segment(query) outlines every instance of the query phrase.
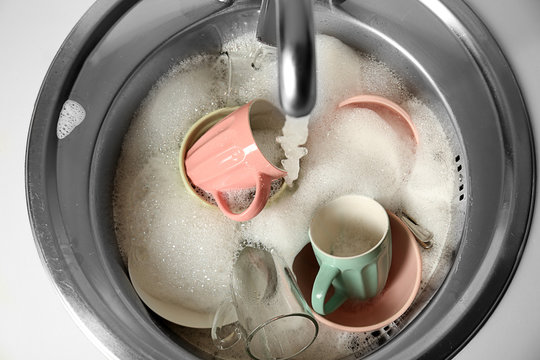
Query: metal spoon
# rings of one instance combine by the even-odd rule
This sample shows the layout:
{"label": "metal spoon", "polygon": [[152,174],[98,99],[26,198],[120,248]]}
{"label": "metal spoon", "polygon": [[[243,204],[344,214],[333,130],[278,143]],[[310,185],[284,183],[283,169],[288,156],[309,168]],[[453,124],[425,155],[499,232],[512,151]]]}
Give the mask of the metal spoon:
{"label": "metal spoon", "polygon": [[433,237],[433,233],[428,230],[420,225],[408,215],[403,212],[402,210],[398,210],[396,214],[406,225],[413,234],[418,242],[424,249],[428,249],[433,246],[433,242],[431,241]]}

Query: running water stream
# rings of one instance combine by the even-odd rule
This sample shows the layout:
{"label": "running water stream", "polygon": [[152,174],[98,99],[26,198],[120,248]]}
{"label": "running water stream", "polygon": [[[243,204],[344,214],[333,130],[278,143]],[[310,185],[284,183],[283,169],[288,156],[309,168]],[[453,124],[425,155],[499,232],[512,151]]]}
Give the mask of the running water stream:
{"label": "running water stream", "polygon": [[276,139],[281,146],[285,154],[286,158],[281,161],[284,169],[287,171],[287,176],[285,176],[285,181],[288,186],[293,186],[293,182],[298,178],[300,169],[300,159],[305,156],[308,152],[307,148],[303,147],[307,140],[308,136],[309,115],[301,118],[295,118],[287,116],[285,124],[282,130],[282,135]]}

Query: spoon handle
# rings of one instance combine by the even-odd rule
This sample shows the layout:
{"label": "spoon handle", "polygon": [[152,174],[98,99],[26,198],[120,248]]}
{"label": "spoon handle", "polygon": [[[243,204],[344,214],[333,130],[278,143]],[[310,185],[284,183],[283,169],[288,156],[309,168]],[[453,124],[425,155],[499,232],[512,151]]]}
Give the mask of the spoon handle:
{"label": "spoon handle", "polygon": [[402,220],[413,234],[418,242],[424,249],[430,249],[433,245],[432,241],[433,235],[430,231],[420,225],[410,217],[401,210],[397,212],[398,217]]}

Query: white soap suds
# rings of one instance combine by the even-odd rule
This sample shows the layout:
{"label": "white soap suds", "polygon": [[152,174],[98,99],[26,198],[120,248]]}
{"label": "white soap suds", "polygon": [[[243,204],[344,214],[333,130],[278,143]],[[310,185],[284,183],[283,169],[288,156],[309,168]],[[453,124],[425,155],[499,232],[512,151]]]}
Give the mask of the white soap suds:
{"label": "white soap suds", "polygon": [[62,139],[69,135],[73,130],[76,127],[81,124],[84,120],[86,116],[86,112],[83,106],[77,102],[72,100],[65,101],[61,110],[57,124],[57,135],[58,139]]}
{"label": "white soap suds", "polygon": [[[309,242],[308,231],[310,220],[316,208],[341,195],[356,193],[373,197],[389,210],[402,209],[434,234],[434,246],[428,251],[422,251],[422,291],[441,262],[450,261],[445,255],[457,234],[451,232],[457,197],[456,175],[450,143],[435,114],[426,106],[407,92],[398,77],[383,64],[362,55],[333,37],[318,35],[317,40],[318,91],[316,107],[305,124],[309,129],[309,137],[297,139],[290,149],[299,165],[297,180],[276,196],[258,216],[248,222],[238,223],[229,220],[217,210],[188,193],[181,182],[178,166],[178,154],[181,142],[191,125],[205,114],[224,106],[240,105],[260,97],[277,105],[276,61],[271,55],[260,58],[257,67],[244,68],[233,74],[232,89],[228,89],[228,64],[222,57],[201,55],[181,62],[162,77],[146,98],[133,120],[125,138],[115,180],[114,217],[118,242],[125,260],[132,257],[147,270],[144,281],[146,291],[167,301],[180,303],[196,311],[214,312],[220,301],[229,297],[229,275],[235,254],[243,243],[262,244],[268,248],[275,248],[290,265],[296,254]],[[419,145],[414,147],[408,136],[372,110],[352,107],[337,109],[338,103],[351,96],[370,93],[387,97],[408,111],[419,132]],[[336,359],[377,345],[377,340],[367,334],[345,334],[323,326],[315,343],[298,358],[313,359]],[[252,33],[224,45],[236,64],[250,64],[249,57],[257,53],[258,46]],[[178,329],[179,333],[210,353],[215,351],[207,332]],[[243,353],[219,352],[223,358],[242,357]],[[245,198],[245,193],[230,194],[229,200]],[[305,126],[294,119],[286,125]],[[296,170],[292,168],[290,176],[294,179]]]}
{"label": "white soap suds", "polygon": [[373,231],[366,231],[365,227],[358,223],[351,223],[347,224],[342,224],[335,240],[332,244],[329,253],[335,256],[346,257],[353,256],[367,252],[375,246],[381,239],[381,234]]}
{"label": "white soap suds", "polygon": [[[229,296],[228,276],[233,260],[233,254],[237,247],[235,240],[235,223],[222,215],[217,209],[209,206],[201,206],[201,200],[187,192],[179,176],[178,165],[168,163],[167,157],[153,156],[145,165],[131,184],[125,184],[126,188],[122,200],[122,206],[116,208],[116,214],[118,230],[125,240],[123,248],[130,261],[135,261],[135,268],[141,268],[139,282],[146,292],[167,302],[180,303],[185,307],[198,311],[214,311],[217,306]],[[177,152],[170,153],[170,158],[177,157]]]}

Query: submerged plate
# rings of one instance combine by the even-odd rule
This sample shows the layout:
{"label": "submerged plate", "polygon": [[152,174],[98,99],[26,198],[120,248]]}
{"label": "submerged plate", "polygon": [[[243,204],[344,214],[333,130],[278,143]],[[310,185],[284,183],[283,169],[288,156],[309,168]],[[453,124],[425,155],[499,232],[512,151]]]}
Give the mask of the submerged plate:
{"label": "submerged plate", "polygon": [[[404,313],[414,300],[419,289],[422,269],[420,252],[413,235],[401,220],[395,215],[389,212],[392,237],[392,262],[387,283],[381,294],[368,301],[361,301],[347,300],[344,304],[331,314],[323,316],[314,312],[314,315],[318,321],[340,331],[361,332],[371,331],[382,328],[395,320]],[[312,287],[319,268],[318,264],[310,244],[307,244],[296,257],[293,264],[293,271],[296,276],[301,291],[311,307],[311,297]]]}
{"label": "submerged plate", "polygon": [[128,267],[130,278],[134,288],[141,299],[148,307],[158,315],[171,322],[181,325],[194,328],[211,328],[214,314],[212,313],[199,312],[175,303],[167,302],[153,296],[143,289],[142,285],[137,280],[137,272],[141,270],[133,266],[133,261],[128,261]]}

